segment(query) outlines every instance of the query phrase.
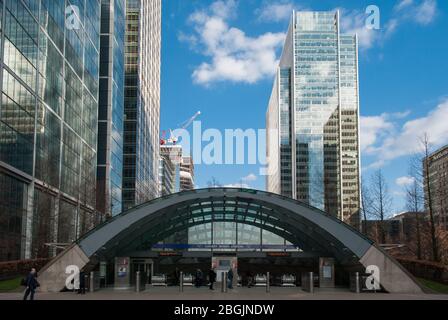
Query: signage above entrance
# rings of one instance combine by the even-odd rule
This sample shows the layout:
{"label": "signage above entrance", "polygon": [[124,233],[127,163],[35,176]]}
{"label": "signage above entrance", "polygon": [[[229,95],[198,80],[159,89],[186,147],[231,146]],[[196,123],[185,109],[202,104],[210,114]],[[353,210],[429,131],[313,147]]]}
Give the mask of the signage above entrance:
{"label": "signage above entrance", "polygon": [[256,250],[298,250],[298,247],[291,245],[272,245],[264,244],[266,245],[248,244],[156,244],[152,246],[152,249],[176,249],[180,250],[191,249],[242,249],[249,250],[247,249]]}

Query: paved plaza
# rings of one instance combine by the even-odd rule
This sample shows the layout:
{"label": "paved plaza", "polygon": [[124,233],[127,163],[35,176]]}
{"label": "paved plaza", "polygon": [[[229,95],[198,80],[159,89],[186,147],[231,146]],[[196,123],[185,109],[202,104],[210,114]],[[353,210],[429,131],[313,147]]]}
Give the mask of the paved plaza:
{"label": "paved plaza", "polygon": [[[123,290],[105,289],[83,295],[70,292],[52,293],[36,293],[36,300],[392,300],[448,300],[448,295],[440,294],[398,294],[376,293],[364,293],[358,294],[351,292],[346,289],[318,289],[312,294],[302,291],[301,288],[289,288],[271,287],[270,292],[266,293],[266,288],[238,288],[231,290],[223,294],[219,288],[211,292],[208,288],[196,288],[188,287],[184,288],[184,292],[180,292],[178,287],[157,287],[138,293],[133,290]],[[12,293],[0,293],[0,300],[17,300],[22,299],[22,292],[16,292]]]}

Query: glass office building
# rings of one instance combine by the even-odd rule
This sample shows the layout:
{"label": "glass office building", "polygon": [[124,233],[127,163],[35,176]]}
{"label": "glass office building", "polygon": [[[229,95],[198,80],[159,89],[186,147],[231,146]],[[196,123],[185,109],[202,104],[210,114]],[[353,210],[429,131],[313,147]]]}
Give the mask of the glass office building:
{"label": "glass office building", "polygon": [[144,1],[136,0],[126,0],[126,7],[125,68],[124,143],[123,182],[123,211],[134,206],[152,199],[159,195],[159,131],[160,109],[160,65],[161,43],[161,0]]}
{"label": "glass office building", "polygon": [[321,209],[359,228],[360,189],[359,120],[358,55],[356,35],[344,35],[340,33],[339,12],[294,12],[288,32],[267,113],[268,144],[267,151],[268,161],[267,190],[299,200]]}
{"label": "glass office building", "polygon": [[122,184],[123,162],[124,80],[124,65],[125,9],[125,0],[101,0],[100,61],[98,130],[97,179],[97,194],[96,209],[104,215],[109,217],[120,213],[122,209]]}
{"label": "glass office building", "polygon": [[52,256],[57,251],[47,243],[70,243],[96,223],[95,201],[99,74],[100,24],[100,0],[23,0],[0,0],[1,51],[0,84],[2,94],[0,109],[0,261]]}

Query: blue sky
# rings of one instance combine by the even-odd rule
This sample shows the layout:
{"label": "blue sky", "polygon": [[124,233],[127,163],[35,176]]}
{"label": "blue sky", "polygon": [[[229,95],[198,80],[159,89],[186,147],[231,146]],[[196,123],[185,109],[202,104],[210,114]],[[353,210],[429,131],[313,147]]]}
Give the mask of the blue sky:
{"label": "blue sky", "polygon": [[[315,10],[341,10],[342,32],[352,33],[357,32],[360,39],[359,63],[363,177],[368,180],[371,173],[378,168],[382,168],[389,184],[390,191],[394,198],[394,211],[404,210],[403,189],[407,182],[409,158],[415,153],[418,137],[427,131],[434,148],[448,143],[448,21],[448,1],[443,0],[323,1],[299,1],[229,0],[223,1],[187,0],[164,0],[163,5],[162,40],[163,44],[162,67],[161,130],[176,128],[200,109],[203,129],[265,129],[265,114],[272,88],[276,63],[280,53],[292,9]],[[195,170],[197,187],[205,187],[213,176],[223,185],[245,184],[258,189],[265,189],[265,178],[259,175],[259,165],[198,165]],[[380,10],[380,30],[365,29],[366,6],[375,4]]]}

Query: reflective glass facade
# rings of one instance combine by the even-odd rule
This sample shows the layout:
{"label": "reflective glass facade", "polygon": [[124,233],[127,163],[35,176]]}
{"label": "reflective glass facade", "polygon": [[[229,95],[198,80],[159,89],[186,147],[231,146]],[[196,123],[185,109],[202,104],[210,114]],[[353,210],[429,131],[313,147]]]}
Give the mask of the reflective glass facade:
{"label": "reflective glass facade", "polygon": [[159,131],[160,109],[160,65],[161,43],[161,0],[144,1],[136,0],[126,0],[126,7],[125,70],[124,143],[123,184],[123,211],[154,198],[159,195]]}
{"label": "reflective glass facade", "polygon": [[359,186],[359,117],[357,39],[355,35],[341,35],[339,29],[339,12],[298,12],[293,14],[269,106],[267,117],[267,126],[278,133],[274,136],[268,137],[268,156],[269,162],[267,184],[267,190],[294,198],[326,211],[355,226],[359,225],[359,209],[360,205]]}
{"label": "reflective glass facade", "polygon": [[71,242],[81,233],[95,225],[95,196],[96,172],[99,54],[100,2],[95,0],[0,0],[1,36],[1,52],[0,71],[2,97],[0,107],[0,185],[2,189],[0,201],[0,260],[8,260],[49,256],[56,252],[44,243],[55,242]]}
{"label": "reflective glass facade", "polygon": [[99,99],[98,129],[97,184],[97,210],[109,217],[120,213],[122,209],[122,184],[123,162],[124,81],[124,55],[125,33],[125,0],[101,0],[101,33]]}

